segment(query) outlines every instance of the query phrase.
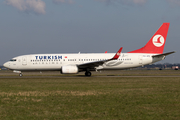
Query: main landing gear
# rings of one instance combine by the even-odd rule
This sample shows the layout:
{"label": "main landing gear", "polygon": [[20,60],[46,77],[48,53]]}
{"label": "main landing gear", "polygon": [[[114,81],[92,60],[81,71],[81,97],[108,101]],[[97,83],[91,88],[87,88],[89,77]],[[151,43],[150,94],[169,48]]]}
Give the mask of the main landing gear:
{"label": "main landing gear", "polygon": [[86,71],[85,73],[85,77],[86,76],[90,77],[91,76],[91,72],[90,71]]}

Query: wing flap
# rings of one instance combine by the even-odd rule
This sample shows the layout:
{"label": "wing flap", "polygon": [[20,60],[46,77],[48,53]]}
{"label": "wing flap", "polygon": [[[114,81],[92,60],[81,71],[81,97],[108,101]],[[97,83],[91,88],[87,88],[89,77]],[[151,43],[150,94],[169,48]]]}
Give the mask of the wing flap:
{"label": "wing flap", "polygon": [[95,69],[95,67],[97,67],[104,64],[104,63],[109,61],[118,59],[122,50],[122,46],[114,56],[113,58],[105,60],[98,61],[85,63],[83,64],[78,65],[78,68],[81,69]]}

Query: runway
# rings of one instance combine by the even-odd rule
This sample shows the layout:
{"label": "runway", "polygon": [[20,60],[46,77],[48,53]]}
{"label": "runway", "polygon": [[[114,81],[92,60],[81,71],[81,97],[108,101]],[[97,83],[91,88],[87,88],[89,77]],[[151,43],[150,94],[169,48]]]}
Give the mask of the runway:
{"label": "runway", "polygon": [[94,76],[88,77],[81,75],[83,76],[77,75],[79,76],[74,75],[76,76],[21,76],[23,77],[15,76],[0,76],[0,78],[17,78],[22,79],[31,78],[35,79],[33,78],[144,78],[142,77],[147,78],[152,78],[156,77],[157,78],[164,78],[168,77],[169,78],[176,77],[180,77],[180,75],[176,76],[178,75],[172,76],[163,76],[165,75],[161,76],[107,76],[109,75],[105,76]]}
{"label": "runway", "polygon": [[120,70],[116,71],[110,71],[96,72],[92,72],[92,76],[90,77],[85,76],[84,73],[85,72],[82,72],[78,74],[60,74],[60,72],[56,71],[50,72],[52,71],[42,72],[23,72],[23,76],[21,77],[16,73],[11,72],[13,71],[0,71],[0,78],[34,78],[143,78],[143,77],[147,78],[157,77],[161,78],[166,77],[180,77],[180,71],[178,70],[159,70]]}

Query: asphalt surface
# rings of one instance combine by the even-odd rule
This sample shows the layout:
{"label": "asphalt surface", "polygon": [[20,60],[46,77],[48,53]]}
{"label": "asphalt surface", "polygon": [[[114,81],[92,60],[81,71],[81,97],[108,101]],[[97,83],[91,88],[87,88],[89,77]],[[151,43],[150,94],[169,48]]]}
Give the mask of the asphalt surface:
{"label": "asphalt surface", "polygon": [[[159,71],[161,70],[119,70],[117,71],[110,71],[96,72],[92,72],[92,76],[90,77],[102,77],[106,78],[111,77],[118,77],[122,78],[124,77],[128,78],[137,77],[135,78],[142,77],[180,77],[180,70],[165,70]],[[83,72],[82,72],[78,74],[59,74],[61,73],[57,71],[43,72],[23,72],[23,76],[21,77],[16,73],[14,73],[11,71],[0,71],[0,78],[78,78],[78,77],[80,78],[84,77],[85,78],[89,78],[83,74],[85,73]]]}

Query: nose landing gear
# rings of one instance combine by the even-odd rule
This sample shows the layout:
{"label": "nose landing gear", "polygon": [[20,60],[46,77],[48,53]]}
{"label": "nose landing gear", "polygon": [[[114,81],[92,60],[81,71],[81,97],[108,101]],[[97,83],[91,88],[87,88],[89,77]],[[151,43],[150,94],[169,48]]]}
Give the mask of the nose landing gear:
{"label": "nose landing gear", "polygon": [[19,76],[22,77],[24,75],[21,73],[19,73]]}
{"label": "nose landing gear", "polygon": [[19,76],[22,77],[23,76],[22,72],[17,70],[13,70],[14,73],[19,73]]}

